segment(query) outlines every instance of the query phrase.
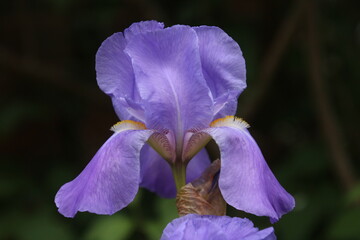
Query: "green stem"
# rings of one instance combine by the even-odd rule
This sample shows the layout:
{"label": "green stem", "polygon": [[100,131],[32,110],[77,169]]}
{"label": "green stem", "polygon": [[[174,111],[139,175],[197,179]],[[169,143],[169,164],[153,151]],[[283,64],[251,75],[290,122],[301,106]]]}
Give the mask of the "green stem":
{"label": "green stem", "polygon": [[173,165],[172,166],[172,170],[176,186],[177,192],[186,184],[186,165],[184,165],[181,161],[180,163],[176,163]]}

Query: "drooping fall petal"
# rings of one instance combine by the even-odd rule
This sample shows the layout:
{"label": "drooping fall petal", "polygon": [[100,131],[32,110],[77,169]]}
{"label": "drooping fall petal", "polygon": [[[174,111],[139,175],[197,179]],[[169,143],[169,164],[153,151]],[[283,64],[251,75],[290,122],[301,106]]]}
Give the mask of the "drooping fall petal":
{"label": "drooping fall petal", "polygon": [[150,130],[124,130],[113,134],[98,151],[90,162],[78,177],[62,186],[56,195],[55,201],[60,213],[67,217],[73,217],[79,210],[80,212],[87,211],[99,214],[112,214],[127,206],[134,198],[139,188],[140,176],[140,164],[139,160],[140,150],[145,142],[153,132]]}
{"label": "drooping fall petal", "polygon": [[219,181],[220,189],[224,198],[228,204],[240,210],[260,216],[269,216],[272,221],[276,221],[284,214],[290,211],[294,208],[295,204],[294,198],[280,185],[268,166],[257,144],[246,128],[248,127],[247,123],[239,119],[235,119],[231,116],[215,123],[212,128],[202,130],[211,135],[218,145],[220,150],[221,164],[221,169]]}

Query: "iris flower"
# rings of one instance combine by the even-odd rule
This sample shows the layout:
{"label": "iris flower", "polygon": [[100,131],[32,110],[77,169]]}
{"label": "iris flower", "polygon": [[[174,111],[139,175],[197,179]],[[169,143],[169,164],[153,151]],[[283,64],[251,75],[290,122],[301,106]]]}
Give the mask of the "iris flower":
{"label": "iris flower", "polygon": [[78,177],[62,186],[55,197],[55,201],[60,213],[67,217],[72,217],[79,211],[87,211],[99,214],[112,214],[127,206],[134,199],[139,187],[144,187],[163,197],[175,197],[177,189],[199,176],[210,163],[209,157],[203,148],[212,138],[218,144],[221,156],[221,170],[219,180],[220,190],[226,202],[237,209],[261,216],[268,216],[273,220],[277,220],[294,207],[294,199],[280,185],[267,165],[259,148],[247,129],[249,125],[244,121],[233,116],[236,112],[238,95],[246,88],[245,62],[238,44],[218,27],[203,26],[195,27],[180,25],[164,28],[164,24],[154,21],[146,21],[133,24],[122,33],[115,33],[103,42],[96,55],[96,69],[98,86],[111,98],[115,111],[122,121],[112,126],[113,134],[98,151],[90,162]]}
{"label": "iris flower", "polygon": [[235,217],[233,218],[226,216],[220,216],[200,215],[190,214],[174,220],[165,227],[161,240],[190,240],[194,239],[203,240],[276,240],[276,237],[274,233],[274,229],[270,227],[259,231],[253,224],[250,220]]}

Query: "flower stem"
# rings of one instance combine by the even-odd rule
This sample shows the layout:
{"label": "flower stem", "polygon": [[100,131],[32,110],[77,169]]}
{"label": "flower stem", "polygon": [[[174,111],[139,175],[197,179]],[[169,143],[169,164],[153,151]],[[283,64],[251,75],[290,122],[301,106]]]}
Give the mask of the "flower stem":
{"label": "flower stem", "polygon": [[172,170],[176,186],[177,192],[186,184],[186,165],[184,165],[181,161],[180,163],[176,163],[173,165],[172,166]]}

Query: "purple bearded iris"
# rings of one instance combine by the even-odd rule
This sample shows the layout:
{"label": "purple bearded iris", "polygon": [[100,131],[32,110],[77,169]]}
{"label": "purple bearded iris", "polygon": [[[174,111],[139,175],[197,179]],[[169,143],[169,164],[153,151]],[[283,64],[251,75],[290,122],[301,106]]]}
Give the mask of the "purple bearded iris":
{"label": "purple bearded iris", "polygon": [[180,25],[164,28],[163,24],[155,21],[147,21],[133,24],[122,33],[115,33],[103,42],[96,55],[96,64],[97,80],[101,89],[111,97],[116,113],[122,121],[111,127],[114,133],[103,145],[80,175],[72,181],[62,186],[58,192],[55,201],[60,213],[68,217],[73,217],[77,211],[87,211],[99,214],[112,214],[128,205],[134,198],[140,185],[164,197],[175,197],[177,189],[198,177],[210,163],[209,157],[203,148],[211,138],[218,144],[221,156],[221,170],[219,180],[220,190],[227,203],[240,210],[262,216],[269,216],[275,221],[294,207],[294,199],[280,185],[266,163],[258,146],[247,130],[248,124],[241,119],[231,116],[235,114],[237,106],[237,98],[246,86],[245,75],[245,62],[238,44],[219,28],[206,26],[194,27]]}
{"label": "purple bearded iris", "polygon": [[194,239],[203,240],[276,240],[276,237],[274,233],[274,229],[270,227],[259,231],[253,224],[250,220],[235,217],[233,218],[226,216],[221,216],[197,215],[191,214],[174,220],[167,225],[160,240],[190,240]]}

